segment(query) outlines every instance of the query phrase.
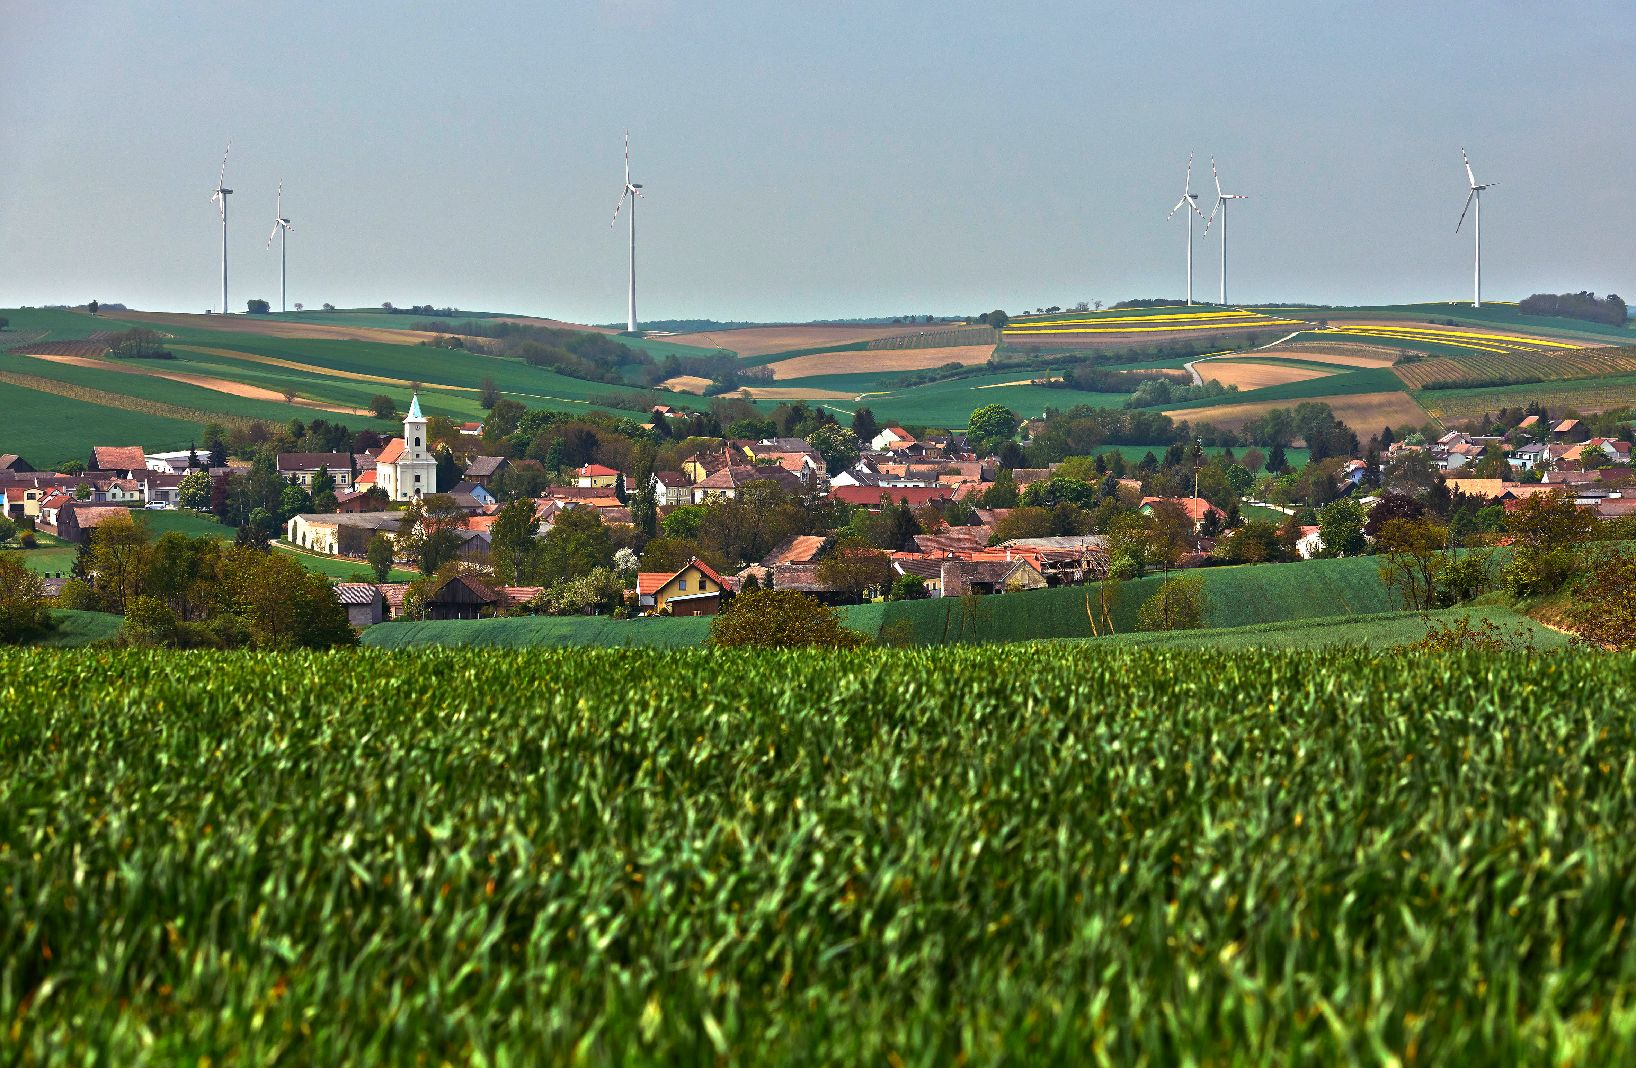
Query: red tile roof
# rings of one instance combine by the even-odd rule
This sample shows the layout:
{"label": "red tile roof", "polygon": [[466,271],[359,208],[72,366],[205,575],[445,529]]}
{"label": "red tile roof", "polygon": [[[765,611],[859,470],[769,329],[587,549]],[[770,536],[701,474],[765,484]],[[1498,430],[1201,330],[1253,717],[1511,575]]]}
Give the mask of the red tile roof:
{"label": "red tile roof", "polygon": [[616,469],[598,464],[587,464],[580,468],[578,473],[580,477],[605,477],[616,476],[621,473]]}
{"label": "red tile roof", "polygon": [[919,507],[934,501],[949,500],[953,495],[953,490],[947,486],[894,488],[865,486],[844,486],[831,489],[829,496],[833,499],[849,505],[862,505],[872,507],[879,505],[884,496],[893,505],[905,500],[912,507]]}
{"label": "red tile roof", "polygon": [[140,446],[116,447],[99,446],[92,449],[92,469],[101,471],[124,470],[142,470],[146,468],[146,458]]}
{"label": "red tile roof", "polygon": [[684,572],[690,567],[696,568],[707,577],[715,581],[719,587],[727,585],[725,580],[703,561],[693,558],[682,568],[675,572],[639,572],[637,576],[637,590],[640,595],[650,595],[655,593],[673,579]]}
{"label": "red tile roof", "polygon": [[404,451],[405,444],[402,438],[392,438],[376,457],[376,464],[386,464],[398,462]]}

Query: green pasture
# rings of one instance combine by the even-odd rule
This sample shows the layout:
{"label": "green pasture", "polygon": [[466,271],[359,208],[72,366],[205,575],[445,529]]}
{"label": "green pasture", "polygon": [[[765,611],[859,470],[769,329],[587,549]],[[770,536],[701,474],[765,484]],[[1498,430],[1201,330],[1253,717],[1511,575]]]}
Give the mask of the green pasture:
{"label": "green pasture", "polygon": [[202,424],[114,408],[0,382],[0,409],[8,413],[0,426],[0,452],[19,453],[38,469],[47,470],[67,460],[86,461],[93,445],[140,444],[149,451],[184,448],[198,440]]}
{"label": "green pasture", "polygon": [[53,629],[43,637],[31,643],[29,647],[39,649],[70,649],[92,645],[114,638],[123,623],[122,617],[101,612],[53,609],[51,613]]}
{"label": "green pasture", "polygon": [[26,338],[39,341],[60,341],[84,339],[97,332],[125,330],[129,325],[117,320],[108,320],[82,312],[63,309],[0,309],[0,316],[10,321],[8,327],[0,333],[0,351]]}
{"label": "green pasture", "polygon": [[65,576],[70,573],[78,553],[77,547],[43,531],[37,531],[34,535],[37,541],[37,547],[33,549],[16,548],[17,543],[15,539],[9,544],[13,547],[0,552],[0,556],[15,560],[31,571],[44,576]]}
{"label": "green pasture", "polygon": [[1236,627],[1153,633],[1133,632],[1096,640],[1097,645],[1182,650],[1280,649],[1291,650],[1317,650],[1350,647],[1377,650],[1412,644],[1424,638],[1433,626],[1452,626],[1463,620],[1479,627],[1492,623],[1515,647],[1542,650],[1562,649],[1571,643],[1569,637],[1514,611],[1499,607],[1466,607],[1423,613],[1410,611],[1277,622]]}

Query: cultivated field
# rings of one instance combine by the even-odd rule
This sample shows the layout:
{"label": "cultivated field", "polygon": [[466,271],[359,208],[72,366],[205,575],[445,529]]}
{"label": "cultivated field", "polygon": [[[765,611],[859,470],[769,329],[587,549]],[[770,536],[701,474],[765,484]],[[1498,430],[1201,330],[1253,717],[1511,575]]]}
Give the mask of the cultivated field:
{"label": "cultivated field", "polygon": [[775,378],[779,380],[796,379],[820,375],[874,372],[879,373],[914,371],[940,367],[946,364],[979,365],[987,362],[996,347],[992,344],[928,348],[849,350],[810,354],[772,363]]}
{"label": "cultivated field", "polygon": [[787,325],[783,326],[763,326],[680,334],[662,339],[670,342],[709,349],[726,348],[743,357],[764,356],[786,351],[818,349],[922,332],[927,327],[912,325]]}
{"label": "cultivated field", "polygon": [[1235,386],[1241,390],[1249,390],[1320,378],[1337,373],[1333,370],[1324,370],[1292,363],[1287,360],[1233,359],[1216,358],[1196,363],[1195,368],[1205,380],[1219,383],[1224,386]]}
{"label": "cultivated field", "polygon": [[406,328],[410,317],[393,317],[406,324],[402,327],[365,327],[326,323],[319,321],[300,321],[271,316],[234,315],[227,316],[129,311],[104,313],[102,317],[148,326],[162,332],[175,327],[214,331],[225,331],[268,337],[298,339],[360,340],[394,344],[417,345],[434,335]]}
{"label": "cultivated field", "polygon": [[675,376],[660,383],[661,387],[675,392],[702,395],[711,384],[711,379],[699,376]]}
{"label": "cultivated field", "polygon": [[[74,696],[33,703],[8,719],[1,761],[0,1019],[20,1063],[522,1063],[542,1057],[589,1063],[1242,1063],[1619,1064],[1636,1057],[1636,939],[1627,926],[1636,737],[1632,658],[1592,653],[1431,655],[1127,649],[1091,645],[766,655],[618,650],[326,654],[0,653],[0,688]],[[631,678],[697,677],[709,687],[630,686]]]}
{"label": "cultivated field", "polygon": [[1392,366],[1404,354],[1400,350],[1365,344],[1341,343],[1322,343],[1298,338],[1277,347],[1256,351],[1257,358],[1284,358],[1326,363],[1353,368],[1379,368]]}
{"label": "cultivated field", "polygon": [[1608,349],[1577,348],[1568,350],[1489,353],[1475,353],[1400,364],[1395,367],[1397,374],[1412,388],[1422,388],[1436,382],[1502,383],[1506,380],[1519,381],[1534,379],[1550,381],[1636,374],[1636,348]]}
{"label": "cultivated field", "polygon": [[368,409],[328,404],[298,396],[288,402],[281,391],[216,377],[164,369],[171,361],[127,361],[76,356],[37,354],[30,353],[31,357],[49,362],[116,373],[141,375],[187,384],[237,397],[275,403],[282,402],[339,414],[370,415]]}
{"label": "cultivated field", "polygon": [[1274,399],[1259,401],[1242,401],[1168,410],[1165,414],[1196,424],[1211,424],[1225,428],[1236,428],[1259,417],[1272,408],[1288,408],[1307,401],[1329,405],[1336,417],[1347,423],[1364,440],[1388,426],[1396,430],[1420,427],[1430,421],[1430,416],[1408,393],[1387,391],[1356,394],[1321,395],[1291,399]]}
{"label": "cultivated field", "polygon": [[1440,419],[1461,420],[1494,413],[1504,407],[1520,407],[1536,401],[1554,412],[1572,409],[1586,415],[1636,405],[1636,374],[1605,378],[1483,388],[1451,388],[1421,391],[1417,396],[1426,409]]}

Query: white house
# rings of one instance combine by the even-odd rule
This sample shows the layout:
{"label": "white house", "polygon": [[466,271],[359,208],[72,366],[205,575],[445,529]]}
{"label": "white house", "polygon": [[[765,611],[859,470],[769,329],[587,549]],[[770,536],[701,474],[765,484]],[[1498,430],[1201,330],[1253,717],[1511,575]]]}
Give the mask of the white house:
{"label": "white house", "polygon": [[404,420],[404,436],[390,440],[376,459],[376,482],[392,501],[406,502],[436,491],[436,461],[430,451],[426,433],[427,421],[418,406],[418,394],[413,396],[408,414]]}
{"label": "white house", "polygon": [[869,443],[869,448],[874,451],[888,451],[892,449],[913,443],[916,439],[901,427],[891,426],[882,429]]}

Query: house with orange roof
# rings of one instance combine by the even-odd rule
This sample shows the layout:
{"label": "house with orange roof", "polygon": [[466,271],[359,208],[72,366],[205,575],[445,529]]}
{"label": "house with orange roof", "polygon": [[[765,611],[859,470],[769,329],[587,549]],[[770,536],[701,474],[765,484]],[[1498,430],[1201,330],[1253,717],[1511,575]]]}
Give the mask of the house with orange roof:
{"label": "house with orange roof", "polygon": [[1152,514],[1153,508],[1156,504],[1166,503],[1176,506],[1193,522],[1196,530],[1202,529],[1207,518],[1212,515],[1223,522],[1227,515],[1220,509],[1202,497],[1168,498],[1150,496],[1142,498],[1138,509],[1144,514]]}
{"label": "house with orange roof", "polygon": [[618,470],[601,464],[589,463],[578,469],[576,476],[576,486],[581,488],[615,489],[622,473]]}
{"label": "house with orange roof", "polygon": [[676,572],[639,572],[637,576],[637,594],[640,608],[654,615],[666,614],[676,616],[714,615],[719,612],[722,594],[726,584],[721,576],[703,561],[694,558]]}

